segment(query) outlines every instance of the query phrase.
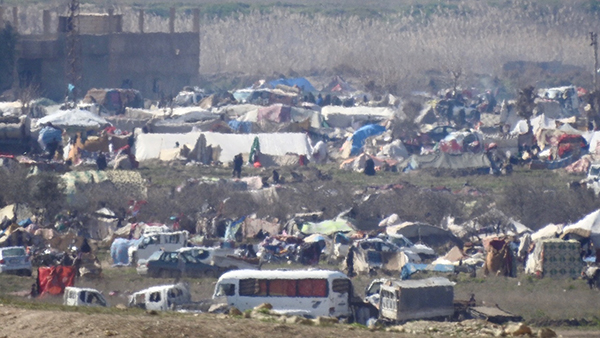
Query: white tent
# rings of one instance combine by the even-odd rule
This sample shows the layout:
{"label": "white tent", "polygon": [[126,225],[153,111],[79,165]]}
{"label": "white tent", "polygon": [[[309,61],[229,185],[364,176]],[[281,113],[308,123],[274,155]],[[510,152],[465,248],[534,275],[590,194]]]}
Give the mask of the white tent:
{"label": "white tent", "polygon": [[274,156],[282,156],[288,154],[306,155],[310,160],[311,156],[311,148],[307,134],[302,133],[284,133],[262,134],[227,134],[208,132],[192,132],[184,134],[139,134],[136,140],[135,153],[136,158],[140,161],[159,158],[162,151],[175,148],[177,141],[180,146],[187,145],[191,149],[193,149],[200,135],[204,134],[206,141],[206,145],[212,145],[213,148],[217,147],[221,148],[219,160],[224,163],[230,162],[236,154],[243,153],[249,153],[255,137],[259,138],[260,147],[261,153]]}
{"label": "white tent", "polygon": [[81,128],[95,128],[97,129],[110,124],[103,118],[88,111],[77,109],[71,110],[62,110],[56,113],[44,117],[38,120],[38,126],[41,126],[49,122],[53,124],[54,126],[64,128],[74,127]]}
{"label": "white tent", "polygon": [[561,237],[568,235],[575,238],[590,238],[595,247],[600,247],[600,209],[587,215],[582,219],[575,223],[568,225],[563,228],[563,232]]}
{"label": "white tent", "polygon": [[[533,128],[533,134],[537,133],[538,130],[543,129],[556,129],[556,124],[554,119],[547,118],[543,113],[531,119],[530,121]],[[526,133],[528,129],[526,120],[522,119],[514,127],[511,132],[511,134],[522,134]]]}
{"label": "white tent", "polygon": [[342,128],[351,127],[353,122],[372,120],[381,120],[393,118],[397,111],[395,109],[388,107],[372,107],[362,106],[354,107],[332,106],[326,106],[321,109],[321,114],[323,117],[331,127]]}

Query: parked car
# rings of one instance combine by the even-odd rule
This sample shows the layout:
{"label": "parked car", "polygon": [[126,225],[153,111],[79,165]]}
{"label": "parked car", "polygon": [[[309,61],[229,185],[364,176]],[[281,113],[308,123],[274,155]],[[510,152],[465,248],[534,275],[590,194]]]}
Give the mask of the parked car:
{"label": "parked car", "polygon": [[195,256],[192,251],[187,251],[156,251],[145,261],[138,263],[137,272],[142,275],[147,275],[152,277],[171,278],[180,277],[183,271],[186,276],[195,277],[218,277],[224,270],[218,267],[203,262],[202,256]]}
{"label": "parked car", "polygon": [[28,255],[27,255],[25,247],[19,246],[10,247],[0,248],[0,273],[14,273],[18,275],[31,276],[32,272],[32,265]]}
{"label": "parked car", "polygon": [[145,232],[139,240],[138,240],[128,248],[129,262],[135,266],[136,264],[141,263],[148,258],[155,252],[160,249],[174,251],[187,245],[188,237],[188,231],[165,232],[155,231],[151,231],[149,232]]}
{"label": "parked car", "polygon": [[64,294],[63,305],[70,306],[79,306],[102,307],[109,307],[108,303],[103,295],[97,290],[89,288],[67,287],[66,286]]}

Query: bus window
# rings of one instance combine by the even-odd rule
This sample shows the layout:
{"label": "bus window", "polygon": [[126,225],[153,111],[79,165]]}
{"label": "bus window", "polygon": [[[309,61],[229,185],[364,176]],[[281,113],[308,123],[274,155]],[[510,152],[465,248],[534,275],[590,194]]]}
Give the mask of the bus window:
{"label": "bus window", "polygon": [[298,281],[298,297],[327,297],[328,293],[327,286],[327,279],[303,279]]}
{"label": "bus window", "polygon": [[297,297],[296,287],[297,289],[297,281],[290,279],[276,279],[269,281],[269,288],[268,292],[269,296],[278,296]]}
{"label": "bus window", "polygon": [[333,292],[342,293],[349,293],[351,289],[350,282],[348,279],[335,279],[332,284],[332,288]]}
{"label": "bus window", "polygon": [[239,292],[241,296],[267,296],[267,280],[263,279],[262,280],[254,279],[244,279],[239,281],[240,288]]}

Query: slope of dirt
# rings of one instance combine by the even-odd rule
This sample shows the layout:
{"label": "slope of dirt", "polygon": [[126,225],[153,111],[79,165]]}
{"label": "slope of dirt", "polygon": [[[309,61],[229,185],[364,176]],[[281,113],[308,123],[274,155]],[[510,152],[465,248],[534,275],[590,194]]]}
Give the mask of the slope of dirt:
{"label": "slope of dirt", "polygon": [[372,337],[421,337],[417,335],[399,335],[398,333],[376,332],[341,324],[327,327],[311,326],[296,324],[284,324],[272,322],[265,322],[253,319],[231,318],[209,314],[157,314],[153,315],[137,312],[133,314],[126,310],[121,314],[117,312],[108,314],[97,313],[89,314],[78,312],[32,310],[3,306],[0,309],[0,318],[4,318],[0,330],[0,337],[12,338],[29,337],[55,337],[59,338],[70,337],[163,337],[167,338],[184,337],[242,337],[246,338],[279,337],[335,337],[356,338],[368,335]]}

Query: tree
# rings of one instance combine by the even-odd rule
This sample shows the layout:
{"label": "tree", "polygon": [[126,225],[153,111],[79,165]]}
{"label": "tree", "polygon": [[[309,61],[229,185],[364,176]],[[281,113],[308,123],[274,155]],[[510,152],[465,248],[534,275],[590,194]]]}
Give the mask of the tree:
{"label": "tree", "polygon": [[11,88],[15,79],[14,78],[14,72],[17,56],[17,50],[18,34],[9,22],[0,32],[0,91],[6,90]]}
{"label": "tree", "polygon": [[528,127],[528,131],[531,131],[532,128],[531,123],[531,118],[533,115],[533,111],[535,107],[535,99],[537,96],[534,91],[534,86],[529,86],[524,88],[519,91],[517,100],[516,105],[517,114],[522,118],[526,119]]}
{"label": "tree", "polygon": [[64,185],[60,177],[52,173],[43,172],[31,178],[35,181],[33,181],[33,188],[31,194],[31,202],[33,206],[43,210],[43,215],[47,221],[51,219],[64,207],[66,200],[66,196],[64,192]]}

